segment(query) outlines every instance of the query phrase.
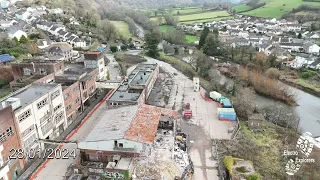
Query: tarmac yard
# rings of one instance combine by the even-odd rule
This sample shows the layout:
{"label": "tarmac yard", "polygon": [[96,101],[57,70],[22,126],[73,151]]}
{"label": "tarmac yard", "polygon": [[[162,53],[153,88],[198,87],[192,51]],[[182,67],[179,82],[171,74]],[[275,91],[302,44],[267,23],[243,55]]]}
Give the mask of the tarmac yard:
{"label": "tarmac yard", "polygon": [[[229,129],[234,127],[235,123],[220,121],[218,120],[217,111],[218,106],[215,102],[206,100],[201,96],[205,94],[205,90],[201,88],[200,92],[193,92],[193,81],[188,78],[170,65],[164,62],[156,60],[152,58],[146,57],[149,63],[158,63],[168,75],[165,76],[167,79],[171,77],[174,84],[170,90],[170,96],[166,108],[177,110],[182,115],[185,103],[190,103],[190,110],[192,110],[192,118],[188,120],[180,119],[181,131],[189,135],[188,143],[189,147],[189,153],[194,166],[194,171],[193,180],[218,180],[217,161],[213,159],[212,150],[212,139],[231,139],[231,133],[227,133]],[[163,89],[165,90],[167,85],[160,87],[156,86],[160,84],[155,84],[154,90]],[[153,103],[157,101],[154,96],[149,96],[153,99]],[[166,94],[160,91],[159,94]]]}

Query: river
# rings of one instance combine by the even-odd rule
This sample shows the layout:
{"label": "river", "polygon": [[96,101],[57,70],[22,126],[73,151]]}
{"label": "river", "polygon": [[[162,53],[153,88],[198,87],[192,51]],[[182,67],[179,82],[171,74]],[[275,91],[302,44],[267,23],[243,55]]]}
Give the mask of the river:
{"label": "river", "polygon": [[[283,83],[279,82],[280,83],[284,86],[289,88],[291,92],[295,94],[297,103],[300,106],[290,106],[284,103],[271,99],[258,95],[256,95],[255,102],[258,106],[262,108],[266,106],[278,106],[280,105],[284,107],[291,108],[292,108],[294,112],[297,116],[301,118],[300,121],[299,125],[298,130],[299,133],[310,132],[315,137],[319,137],[320,135],[320,98],[305,92],[301,90],[287,85]],[[232,87],[233,85],[233,80],[222,75],[218,72],[218,76],[220,76],[220,83],[222,84],[226,83],[228,87]]]}

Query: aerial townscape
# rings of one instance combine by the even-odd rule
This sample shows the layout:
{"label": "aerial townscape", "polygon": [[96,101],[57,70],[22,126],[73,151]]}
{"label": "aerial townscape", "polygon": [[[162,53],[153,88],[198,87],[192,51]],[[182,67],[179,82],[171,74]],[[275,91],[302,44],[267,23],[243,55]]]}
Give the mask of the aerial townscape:
{"label": "aerial townscape", "polygon": [[320,180],[320,0],[107,0],[0,0],[0,180],[290,180]]}

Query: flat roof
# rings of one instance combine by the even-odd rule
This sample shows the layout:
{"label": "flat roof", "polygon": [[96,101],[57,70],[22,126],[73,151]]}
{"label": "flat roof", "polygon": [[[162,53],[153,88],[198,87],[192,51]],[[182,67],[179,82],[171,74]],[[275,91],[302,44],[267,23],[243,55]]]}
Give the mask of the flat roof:
{"label": "flat roof", "polygon": [[58,86],[58,84],[35,84],[18,93],[10,97],[17,98],[19,98],[21,103],[22,108],[23,107],[29,104],[35,100],[36,100],[41,97],[45,94],[52,90],[54,88]]}
{"label": "flat roof", "polygon": [[140,94],[141,93],[136,93],[124,92],[116,91],[109,99],[109,100],[120,101],[135,101],[139,98]]}
{"label": "flat roof", "polygon": [[131,163],[132,158],[121,158],[115,168],[115,169],[122,170],[128,170]]}
{"label": "flat roof", "polygon": [[132,106],[126,106],[115,109],[111,109],[107,111],[104,111],[100,116],[100,117],[96,123],[90,130],[88,134],[84,139],[83,141],[89,142],[92,141],[104,141],[111,140],[124,139],[126,131],[129,129],[131,123],[135,116],[136,112],[138,109],[138,105],[134,105]]}
{"label": "flat roof", "polygon": [[135,77],[131,80],[130,85],[145,85],[149,77],[152,72],[153,71],[149,72],[146,72],[140,71],[134,76]]}
{"label": "flat roof", "polygon": [[136,142],[145,143],[153,143],[157,132],[158,126],[161,116],[161,114],[175,118],[177,118],[177,112],[173,110],[158,107],[147,105],[134,105],[130,106],[125,106],[114,109],[110,109],[103,112],[95,125],[88,131],[87,135],[80,142],[93,142],[115,140],[120,139],[124,139]]}
{"label": "flat roof", "polygon": [[131,86],[138,85],[145,85],[148,79],[157,66],[157,64],[149,64],[141,63],[137,65],[137,66],[131,73],[126,81],[123,81],[117,90],[112,95],[108,100],[119,101],[136,101],[139,97],[141,93],[142,92],[133,92],[129,90],[138,90],[133,87],[129,87]]}

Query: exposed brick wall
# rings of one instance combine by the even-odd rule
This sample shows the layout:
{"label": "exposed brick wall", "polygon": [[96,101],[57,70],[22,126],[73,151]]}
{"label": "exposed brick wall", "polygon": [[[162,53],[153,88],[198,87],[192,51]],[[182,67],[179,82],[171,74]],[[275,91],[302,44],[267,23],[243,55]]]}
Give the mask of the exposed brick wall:
{"label": "exposed brick wall", "polygon": [[[74,82],[72,85],[67,88],[63,90],[64,102],[65,107],[66,111],[66,115],[67,119],[72,113],[72,122],[76,119],[77,111],[78,107],[81,106],[81,100],[79,86],[79,81]],[[70,104],[71,105],[71,109],[67,109],[67,108]],[[77,103],[77,99],[79,96],[79,100]],[[67,96],[67,100],[66,98]]]}
{"label": "exposed brick wall", "polygon": [[[56,73],[62,72],[62,71],[64,68],[64,62],[41,63],[37,63],[36,59],[34,62],[34,67],[33,69],[33,67],[32,63],[27,62],[25,63],[11,64],[12,69],[15,79],[19,78],[19,77],[24,75],[23,68],[27,68],[31,70],[31,73],[33,73],[33,75],[40,75],[40,68],[41,68],[45,69],[47,74],[53,73],[57,74]],[[35,72],[33,72],[34,69],[35,68]]]}
{"label": "exposed brick wall", "polygon": [[[10,106],[0,110],[0,134],[5,133],[7,137],[5,141],[1,142],[1,145],[3,145],[3,150],[1,153],[4,163],[9,156],[14,152],[12,151],[10,152],[11,149],[17,149],[21,148],[21,143],[20,138],[19,131],[17,128],[11,106]],[[11,160],[10,167],[9,165],[10,170],[7,175],[9,179],[13,179],[11,175],[14,173],[16,167],[17,167],[23,170],[25,166],[25,161],[21,159],[22,160]],[[11,126],[13,133],[12,137],[7,135],[7,130]]]}

